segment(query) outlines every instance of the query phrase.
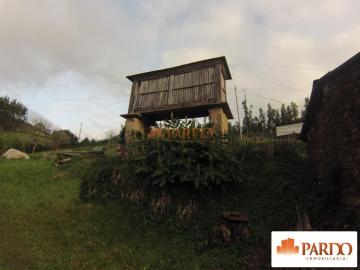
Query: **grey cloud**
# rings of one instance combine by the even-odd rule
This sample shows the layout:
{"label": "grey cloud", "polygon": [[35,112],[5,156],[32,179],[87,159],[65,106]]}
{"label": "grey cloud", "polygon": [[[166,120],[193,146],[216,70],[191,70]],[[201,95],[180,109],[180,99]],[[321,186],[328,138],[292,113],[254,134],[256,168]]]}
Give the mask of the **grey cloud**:
{"label": "grey cloud", "polygon": [[[233,86],[259,88],[255,90],[247,89],[249,101],[257,107],[272,101],[258,97],[260,95],[288,102],[292,100],[300,101],[310,93],[312,81],[323,75],[325,71],[255,65],[260,63],[289,66],[299,66],[330,70],[359,51],[360,21],[358,14],[360,2],[356,0],[337,0],[315,1],[282,0],[276,1],[252,0],[247,1],[229,0],[222,1],[160,0],[149,1],[85,0],[56,0],[40,1],[0,0],[0,85],[24,83],[40,84],[65,79],[72,73],[71,79],[87,81],[108,80],[124,80],[126,75],[198,60],[209,57],[225,55],[229,61],[234,80],[228,83],[230,106],[235,109]],[[91,92],[91,96],[103,96],[129,92],[129,84],[124,84],[120,87],[102,85],[98,87],[98,93]],[[101,124],[105,116],[86,111],[82,114]],[[125,104],[113,109],[114,119],[122,112],[126,111]],[[96,125],[91,125],[87,131],[99,135],[102,131]],[[270,88],[287,88],[287,91],[274,91]],[[80,111],[76,116],[79,123],[82,115]],[[67,95],[72,96],[76,94],[69,90]],[[301,91],[291,91],[292,87]],[[17,92],[34,90],[24,89]],[[87,92],[85,87],[81,93]],[[66,104],[61,107],[68,109]]]}

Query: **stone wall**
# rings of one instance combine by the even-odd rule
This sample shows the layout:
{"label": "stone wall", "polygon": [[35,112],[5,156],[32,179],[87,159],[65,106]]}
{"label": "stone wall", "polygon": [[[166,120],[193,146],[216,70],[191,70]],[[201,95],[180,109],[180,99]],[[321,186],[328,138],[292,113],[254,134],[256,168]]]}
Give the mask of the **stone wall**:
{"label": "stone wall", "polygon": [[215,132],[216,132],[220,134],[226,134],[228,131],[228,119],[226,115],[221,107],[217,107],[219,108],[210,108],[209,111],[209,118],[211,124],[212,122]]}
{"label": "stone wall", "polygon": [[323,94],[313,123],[308,135],[308,144],[309,156],[316,170],[319,183],[325,186],[335,186],[334,192],[338,192],[339,197],[342,204],[353,206],[360,206],[360,62],[337,74],[323,83],[322,88]]}
{"label": "stone wall", "polygon": [[142,119],[138,118],[130,118],[126,120],[125,129],[125,138],[126,142],[128,142],[132,140],[133,138],[139,134],[141,134],[143,135],[148,133],[149,131],[149,127]]}

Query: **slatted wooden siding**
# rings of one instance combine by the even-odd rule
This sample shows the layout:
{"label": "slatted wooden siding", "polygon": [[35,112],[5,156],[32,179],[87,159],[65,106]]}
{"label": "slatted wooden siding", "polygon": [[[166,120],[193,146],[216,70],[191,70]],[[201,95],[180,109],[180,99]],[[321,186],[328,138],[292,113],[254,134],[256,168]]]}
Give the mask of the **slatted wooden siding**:
{"label": "slatted wooden siding", "polygon": [[139,82],[134,82],[135,92],[134,90],[135,98],[130,103],[133,107],[133,112],[147,111],[154,109],[165,109],[168,107],[175,107],[178,105],[206,104],[226,101],[225,86],[225,80],[220,70],[220,66],[213,66],[215,67],[205,68],[180,74],[172,75],[156,79],[146,80]]}
{"label": "slatted wooden siding", "polygon": [[168,104],[169,91],[170,81],[170,76],[162,78],[142,81],[141,80],[136,101],[135,106],[135,111],[139,111],[151,109],[157,109],[166,107]]}
{"label": "slatted wooden siding", "polygon": [[225,81],[222,71],[221,73],[220,80],[221,96],[221,101],[224,102],[226,101],[226,79]]}

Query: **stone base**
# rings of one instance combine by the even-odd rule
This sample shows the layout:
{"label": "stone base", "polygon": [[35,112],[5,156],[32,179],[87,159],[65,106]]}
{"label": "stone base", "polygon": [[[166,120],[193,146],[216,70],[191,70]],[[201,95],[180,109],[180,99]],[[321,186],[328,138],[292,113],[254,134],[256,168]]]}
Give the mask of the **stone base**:
{"label": "stone base", "polygon": [[137,137],[135,136],[143,135],[147,134],[149,131],[149,127],[142,119],[138,118],[129,118],[126,120],[125,129],[125,139],[127,143]]}
{"label": "stone base", "polygon": [[228,131],[228,118],[226,114],[224,113],[223,108],[219,107],[217,108],[209,108],[209,115],[210,123],[214,124],[213,125],[213,127],[216,133],[223,135],[227,133]]}

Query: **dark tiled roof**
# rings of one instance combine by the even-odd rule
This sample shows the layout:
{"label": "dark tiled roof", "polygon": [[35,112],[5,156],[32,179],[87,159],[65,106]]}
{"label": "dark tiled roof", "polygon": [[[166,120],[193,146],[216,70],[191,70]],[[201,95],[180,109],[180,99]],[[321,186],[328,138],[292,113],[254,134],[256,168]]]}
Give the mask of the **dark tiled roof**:
{"label": "dark tiled roof", "polygon": [[224,76],[226,80],[231,79],[231,75],[225,56],[213,58],[186,64],[169,68],[158,70],[143,73],[127,76],[130,81],[139,81],[143,80],[160,78],[166,76],[187,72],[216,65],[217,64],[222,64],[224,67]]}
{"label": "dark tiled roof", "polygon": [[322,92],[323,86],[325,81],[332,78],[345,71],[354,64],[360,61],[360,52],[333,70],[329,72],[319,79],[314,81],[311,95],[310,100],[304,122],[301,132],[300,137],[303,141],[307,141],[307,136],[306,136],[312,125],[316,115],[318,106],[321,100],[322,96]]}

